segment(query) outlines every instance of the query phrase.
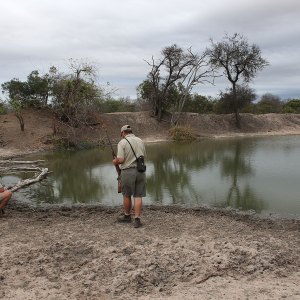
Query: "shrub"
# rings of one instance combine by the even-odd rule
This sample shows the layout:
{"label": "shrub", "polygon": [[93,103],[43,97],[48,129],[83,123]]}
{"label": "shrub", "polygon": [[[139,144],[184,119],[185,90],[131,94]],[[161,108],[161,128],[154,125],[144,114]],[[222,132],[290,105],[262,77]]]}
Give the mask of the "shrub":
{"label": "shrub", "polygon": [[0,98],[0,114],[7,114],[9,110],[9,108],[8,103],[3,100]]}
{"label": "shrub", "polygon": [[294,99],[290,100],[286,103],[285,104],[283,108],[283,112],[286,113],[300,113],[300,100],[298,99]]}
{"label": "shrub", "polygon": [[5,105],[2,105],[1,101],[0,104],[0,116],[2,114],[6,114],[6,110],[4,106]]}
{"label": "shrub", "polygon": [[184,126],[175,126],[169,130],[169,134],[172,139],[177,141],[184,140],[194,140],[196,139],[196,135],[192,128]]}

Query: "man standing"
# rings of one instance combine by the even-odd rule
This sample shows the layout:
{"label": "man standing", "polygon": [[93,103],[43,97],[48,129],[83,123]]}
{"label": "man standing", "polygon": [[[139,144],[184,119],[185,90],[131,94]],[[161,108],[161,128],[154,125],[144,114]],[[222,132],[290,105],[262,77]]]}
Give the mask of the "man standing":
{"label": "man standing", "polygon": [[4,207],[6,206],[12,195],[12,192],[9,191],[4,188],[1,184],[0,182],[0,213],[4,214]]}
{"label": "man standing", "polygon": [[132,204],[131,196],[133,196],[134,200],[134,210],[135,216],[134,227],[137,228],[142,226],[140,219],[142,207],[142,197],[146,197],[146,176],[144,172],[139,172],[137,169],[137,157],[145,156],[145,147],[142,140],[134,135],[130,126],[131,125],[124,125],[121,129],[121,140],[118,145],[117,157],[113,161],[113,165],[120,165],[121,172],[121,176],[123,200],[124,214],[118,218],[118,221],[127,223],[131,222],[131,217],[130,212]]}

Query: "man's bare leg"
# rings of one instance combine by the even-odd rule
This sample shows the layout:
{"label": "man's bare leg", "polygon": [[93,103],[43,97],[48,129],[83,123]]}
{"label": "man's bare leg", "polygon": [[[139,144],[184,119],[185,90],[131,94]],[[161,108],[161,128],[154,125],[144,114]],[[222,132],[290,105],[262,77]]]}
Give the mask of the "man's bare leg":
{"label": "man's bare leg", "polygon": [[136,228],[138,228],[142,226],[142,224],[140,220],[141,213],[142,209],[142,197],[135,197],[134,200],[135,215],[135,219],[134,226]]}
{"label": "man's bare leg", "polygon": [[123,204],[124,214],[123,214],[117,218],[117,220],[118,222],[127,223],[131,222],[131,216],[130,214],[132,202],[131,201],[131,197],[125,196],[123,196]]}
{"label": "man's bare leg", "polygon": [[125,215],[130,215],[131,207],[132,203],[131,198],[130,196],[123,196],[123,203],[124,211]]}
{"label": "man's bare leg", "polygon": [[142,197],[135,197],[134,200],[135,216],[135,218],[140,218],[142,209]]}

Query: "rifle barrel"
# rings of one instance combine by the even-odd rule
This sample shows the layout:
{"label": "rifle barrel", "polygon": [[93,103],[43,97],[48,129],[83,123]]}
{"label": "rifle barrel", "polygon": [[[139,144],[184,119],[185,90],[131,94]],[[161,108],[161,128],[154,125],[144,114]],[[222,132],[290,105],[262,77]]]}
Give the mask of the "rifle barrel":
{"label": "rifle barrel", "polygon": [[[108,135],[107,130],[106,133],[108,140],[109,144],[111,148],[113,158],[116,158],[117,157],[114,150],[110,139]],[[121,174],[121,170],[119,166],[120,165],[115,165],[116,170],[119,177]]]}

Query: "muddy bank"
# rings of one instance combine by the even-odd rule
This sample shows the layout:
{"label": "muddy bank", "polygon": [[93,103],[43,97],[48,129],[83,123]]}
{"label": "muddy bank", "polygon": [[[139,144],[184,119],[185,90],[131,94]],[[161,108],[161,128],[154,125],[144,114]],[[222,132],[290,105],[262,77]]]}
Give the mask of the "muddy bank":
{"label": "muddy bank", "polygon": [[[53,149],[60,141],[65,139],[79,143],[83,141],[92,145],[99,145],[99,143],[107,142],[106,131],[107,131],[113,143],[117,143],[120,138],[119,129],[125,124],[130,124],[134,131],[134,133],[142,138],[147,142],[162,141],[170,139],[169,133],[170,123],[166,120],[159,122],[151,116],[150,112],[132,112],[101,114],[95,116],[95,126],[80,126],[72,128],[66,124],[57,121],[49,110],[38,110],[28,109],[22,112],[25,124],[25,131],[21,132],[17,119],[14,114],[0,115],[0,158],[8,158],[34,152]],[[211,115],[192,113],[184,113],[180,121],[180,125],[189,127],[199,139],[204,138],[217,138],[247,136],[260,136],[300,134],[300,114],[267,114],[263,115],[241,114],[241,119],[242,129],[237,129],[235,125],[235,119],[233,114],[219,115]],[[56,129],[54,134],[54,126]]]}
{"label": "muddy bank", "polygon": [[299,281],[300,277],[300,221],[292,220],[272,220],[260,219],[250,215],[241,215],[203,209],[196,210],[167,207],[145,207],[143,211],[143,227],[135,230],[132,224],[120,224],[115,222],[121,208],[87,207],[36,210],[11,204],[5,215],[0,217],[1,228],[0,277],[0,298],[5,299],[240,299],[277,299],[281,298],[300,299]]}

